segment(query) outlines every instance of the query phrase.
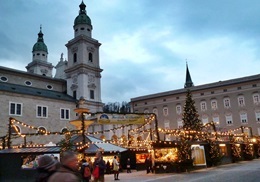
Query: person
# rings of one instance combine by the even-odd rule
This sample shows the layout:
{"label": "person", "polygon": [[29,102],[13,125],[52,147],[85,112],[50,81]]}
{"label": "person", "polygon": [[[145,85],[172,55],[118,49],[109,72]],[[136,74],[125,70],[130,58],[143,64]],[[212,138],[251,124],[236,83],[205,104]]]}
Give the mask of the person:
{"label": "person", "polygon": [[52,157],[48,155],[43,155],[38,158],[38,164],[37,171],[38,173],[36,177],[36,182],[47,182],[51,175],[55,173],[57,169],[56,167],[57,165],[57,161]]}
{"label": "person", "polygon": [[[106,167],[105,161],[103,160],[102,155],[100,151],[97,151],[96,153],[95,160],[93,164],[93,170],[94,182],[104,182],[105,180],[104,176]],[[98,177],[95,177],[94,174],[97,168],[98,170]]]}
{"label": "person", "polygon": [[89,182],[91,178],[91,171],[89,163],[84,159],[83,158],[81,167],[80,172],[82,176],[83,182]]}
{"label": "person", "polygon": [[127,160],[127,173],[131,173],[131,162],[129,157]]}
{"label": "person", "polygon": [[121,180],[118,178],[119,174],[119,166],[120,164],[118,160],[117,156],[114,156],[113,163],[114,178],[114,180]]}
{"label": "person", "polygon": [[145,160],[145,163],[147,174],[150,173],[151,168],[149,167],[151,167],[151,163],[150,156],[147,156]]}
{"label": "person", "polygon": [[48,181],[49,182],[55,182],[59,181],[66,182],[81,182],[81,178],[82,178],[78,170],[78,162],[77,158],[76,153],[75,153],[71,151],[67,151],[63,153],[60,160],[61,162],[61,167],[53,174],[51,176]]}
{"label": "person", "polygon": [[108,160],[106,164],[106,174],[111,174],[111,168],[109,160]]}

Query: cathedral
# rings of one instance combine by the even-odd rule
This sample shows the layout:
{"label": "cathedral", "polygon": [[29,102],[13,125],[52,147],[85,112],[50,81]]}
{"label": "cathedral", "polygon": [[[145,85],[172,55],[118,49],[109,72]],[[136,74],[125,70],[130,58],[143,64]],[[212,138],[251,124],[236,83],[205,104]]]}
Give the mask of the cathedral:
{"label": "cathedral", "polygon": [[[26,67],[26,71],[22,71],[5,67],[0,67],[0,100],[1,104],[0,127],[0,136],[2,140],[11,129],[11,133],[21,134],[17,143],[38,143],[45,144],[50,142],[57,143],[64,137],[61,135],[55,136],[51,135],[45,136],[40,135],[24,136],[22,134],[27,133],[40,133],[45,134],[49,132],[63,132],[75,129],[69,122],[78,117],[74,110],[78,105],[78,100],[83,99],[88,108],[90,113],[102,112],[103,104],[101,100],[101,72],[104,71],[100,68],[99,51],[100,44],[97,39],[92,38],[92,33],[93,27],[91,21],[86,11],[86,6],[83,1],[79,6],[79,15],[75,18],[73,27],[74,31],[74,37],[66,43],[67,51],[67,56],[68,60],[64,59],[63,54],[61,54],[60,60],[55,67],[48,60],[48,47],[44,41],[44,35],[41,27],[39,31],[37,41],[32,48],[32,60]],[[9,128],[10,122],[10,118],[15,118],[12,122],[13,127]],[[54,76],[53,73],[54,67],[56,71]],[[13,141],[15,144],[15,136]]]}

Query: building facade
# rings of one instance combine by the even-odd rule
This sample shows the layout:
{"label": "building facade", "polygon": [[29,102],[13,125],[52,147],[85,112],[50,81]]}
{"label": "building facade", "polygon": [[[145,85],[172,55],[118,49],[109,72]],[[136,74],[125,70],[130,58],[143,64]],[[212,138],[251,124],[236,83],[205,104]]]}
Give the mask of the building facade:
{"label": "building facade", "polygon": [[[190,89],[199,115],[203,125],[212,121],[216,124],[218,131],[223,132],[230,130],[234,130],[243,126],[252,130],[253,135],[260,135],[260,74],[234,79],[196,86],[193,85],[188,67],[187,66],[186,77],[186,82],[184,88],[180,89],[133,98],[131,100],[131,106],[134,113],[154,113],[157,115],[159,127],[165,129],[174,129],[181,128],[183,124],[182,119],[183,109],[185,102],[187,89]],[[247,133],[251,131],[243,131]]]}
{"label": "building facade", "polygon": [[38,38],[32,49],[32,61],[26,67],[27,71],[22,71],[4,67],[0,67],[0,100],[1,104],[0,127],[0,136],[3,143],[9,131],[9,125],[10,117],[15,118],[14,123],[15,127],[11,127],[12,133],[24,134],[25,133],[41,133],[46,135],[35,135],[23,137],[19,137],[12,139],[13,144],[29,143],[45,144],[50,142],[57,143],[64,137],[60,135],[53,136],[46,133],[51,132],[61,132],[75,129],[75,127],[68,122],[74,120],[78,117],[74,111],[78,106],[78,99],[83,98],[88,108],[91,113],[102,112],[103,108],[103,104],[101,98],[101,71],[99,57],[99,48],[101,44],[92,37],[92,28],[91,20],[87,14],[86,10],[86,6],[83,1],[79,6],[79,14],[75,19],[73,27],[74,31],[74,37],[66,43],[67,51],[67,56],[68,60],[64,60],[62,52],[60,59],[55,67],[56,71],[55,77],[52,72],[54,67],[48,60],[48,48],[44,41],[44,35],[41,27],[38,34]]}

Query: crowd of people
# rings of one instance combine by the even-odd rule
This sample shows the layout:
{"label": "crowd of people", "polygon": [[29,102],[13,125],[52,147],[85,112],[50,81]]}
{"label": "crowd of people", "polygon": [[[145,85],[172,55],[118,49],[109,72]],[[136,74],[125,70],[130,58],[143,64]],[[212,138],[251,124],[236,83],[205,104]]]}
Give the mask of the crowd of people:
{"label": "crowd of people", "polygon": [[[69,151],[61,153],[60,161],[53,156],[47,155],[43,155],[37,158],[38,162],[36,182],[54,182],[58,181],[69,182],[90,182],[91,180],[94,182],[105,182],[105,176],[104,178],[105,173],[109,174],[114,173],[114,180],[120,180],[119,177],[120,167],[119,157],[115,155],[111,166],[109,161],[105,162],[100,151],[96,152],[95,158],[93,163],[90,159],[83,159],[79,163],[78,161],[76,153]],[[130,159],[128,159],[127,168],[127,172],[131,172],[130,165]]]}

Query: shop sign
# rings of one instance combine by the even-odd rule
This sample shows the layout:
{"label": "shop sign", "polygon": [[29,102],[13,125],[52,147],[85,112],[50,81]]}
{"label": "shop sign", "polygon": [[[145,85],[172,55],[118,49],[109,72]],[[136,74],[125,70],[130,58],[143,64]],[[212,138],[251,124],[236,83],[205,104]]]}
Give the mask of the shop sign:
{"label": "shop sign", "polygon": [[108,114],[104,113],[102,114],[97,114],[97,118],[98,124],[143,124],[145,123],[145,119],[147,116],[148,115],[140,114]]}

